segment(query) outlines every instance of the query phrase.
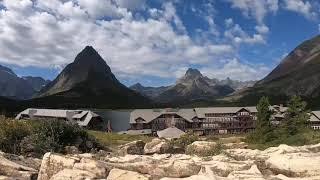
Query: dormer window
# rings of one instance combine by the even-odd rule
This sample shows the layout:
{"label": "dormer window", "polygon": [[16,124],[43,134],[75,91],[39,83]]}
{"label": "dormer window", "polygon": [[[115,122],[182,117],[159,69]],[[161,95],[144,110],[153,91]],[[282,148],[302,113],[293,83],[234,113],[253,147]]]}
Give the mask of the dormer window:
{"label": "dormer window", "polygon": [[144,123],[146,121],[140,117],[135,120],[137,124],[138,123]]}

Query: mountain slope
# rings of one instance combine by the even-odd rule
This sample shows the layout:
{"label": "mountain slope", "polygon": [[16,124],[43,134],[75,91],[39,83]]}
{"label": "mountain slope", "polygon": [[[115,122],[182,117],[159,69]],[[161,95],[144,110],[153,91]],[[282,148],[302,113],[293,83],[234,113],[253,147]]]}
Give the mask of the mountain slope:
{"label": "mountain slope", "polygon": [[44,86],[47,82],[41,78],[35,77],[30,77],[32,76],[20,78],[10,69],[6,67],[0,65],[0,96],[1,96],[14,99],[28,99],[32,97],[36,92],[40,90],[40,86]]}
{"label": "mountain slope", "polygon": [[244,93],[243,101],[245,100],[255,102],[263,95],[269,96],[276,101],[285,100],[290,96],[294,95],[298,95],[302,96],[311,101],[316,98],[320,97],[320,36],[318,36],[304,42],[296,48],[286,57],[283,60],[272,72],[263,79],[257,83],[255,86]]}
{"label": "mountain slope", "polygon": [[41,77],[24,76],[23,76],[22,79],[25,79],[23,80],[27,81],[28,84],[31,85],[34,90],[38,92],[43,88],[49,83],[50,83],[50,80],[46,80]]}
{"label": "mountain slope", "polygon": [[120,83],[112,73],[110,68],[102,58],[91,46],[88,46],[80,52],[76,57],[73,63],[67,65],[63,71],[59,74],[55,80],[51,82],[44,88],[40,92],[38,98],[32,101],[43,105],[44,106],[60,106],[94,107],[117,108],[126,108],[143,106],[149,104],[151,101]]}
{"label": "mountain slope", "polygon": [[320,95],[319,87],[320,87],[320,48],[320,36],[318,36],[306,41],[300,45],[289,54],[271,73],[262,80],[256,84],[255,88],[262,88],[266,91],[272,91],[276,90],[275,93],[280,94],[289,95],[287,96],[296,95],[307,96],[311,97],[315,97]]}

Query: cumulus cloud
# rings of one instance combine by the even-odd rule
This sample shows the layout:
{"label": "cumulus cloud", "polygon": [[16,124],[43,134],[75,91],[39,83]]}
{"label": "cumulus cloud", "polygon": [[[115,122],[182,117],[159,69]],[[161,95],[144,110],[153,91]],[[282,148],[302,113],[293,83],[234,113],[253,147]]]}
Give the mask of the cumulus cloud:
{"label": "cumulus cloud", "polygon": [[317,13],[313,10],[312,5],[309,1],[297,0],[284,0],[284,8],[290,11],[296,12],[301,14],[305,17],[309,19],[313,19],[317,17]]}
{"label": "cumulus cloud", "polygon": [[238,9],[242,11],[242,14],[249,18],[253,18],[260,24],[262,24],[265,16],[269,13],[273,13],[277,12],[278,8],[278,0],[226,0],[231,3],[232,8]]}
{"label": "cumulus cloud", "polygon": [[200,65],[213,64],[223,58],[230,58],[234,53],[234,47],[230,44],[206,42],[202,43],[196,42],[187,34],[183,23],[177,14],[174,6],[171,2],[164,3],[162,7],[153,10],[154,16],[138,19],[134,18],[134,12],[145,1],[134,1],[140,5],[132,4],[133,1],[107,0],[102,2],[97,0],[40,0],[36,1],[26,0],[5,0],[0,2],[5,8],[0,10],[0,58],[0,62],[22,66],[55,67],[62,67],[66,64],[72,62],[76,54],[87,45],[93,45],[112,68],[116,75],[123,77],[144,76],[171,77],[183,67],[187,67],[193,64]]}
{"label": "cumulus cloud", "polygon": [[229,77],[232,79],[244,81],[249,80],[259,80],[263,78],[269,71],[270,73],[270,68],[264,65],[253,65],[241,63],[238,59],[234,58],[229,60],[221,67],[210,67],[202,68],[201,71],[205,75],[209,77],[215,77],[221,79],[225,79],[223,78]]}
{"label": "cumulus cloud", "polygon": [[261,34],[265,34],[269,32],[269,29],[266,25],[262,24],[264,25],[259,25],[255,27],[256,31]]}
{"label": "cumulus cloud", "polygon": [[[266,29],[259,29],[258,27],[258,31],[259,33],[256,33],[251,36],[246,33],[241,27],[239,24],[234,24],[231,26],[232,25],[227,25],[229,26],[224,33],[224,35],[227,39],[231,40],[234,44],[239,45],[243,43],[248,44],[263,44],[267,41],[265,41],[265,37],[262,34],[265,34]],[[259,34],[261,32],[265,32],[261,34]],[[265,28],[267,28],[266,26]]]}

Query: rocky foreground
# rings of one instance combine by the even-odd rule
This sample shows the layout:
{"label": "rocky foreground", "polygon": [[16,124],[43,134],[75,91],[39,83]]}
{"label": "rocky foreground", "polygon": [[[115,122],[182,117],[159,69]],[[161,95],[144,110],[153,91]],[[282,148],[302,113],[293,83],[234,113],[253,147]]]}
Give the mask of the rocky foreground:
{"label": "rocky foreground", "polygon": [[[256,180],[263,179],[282,180],[301,179],[316,180],[320,179],[320,144],[297,147],[292,147],[285,145],[269,148],[263,151],[239,148],[234,148],[235,146],[228,146],[232,149],[225,149],[220,155],[205,157],[200,157],[195,155],[177,154],[168,154],[168,152],[178,152],[178,150],[170,149],[167,143],[162,140],[156,139],[151,142],[146,144],[140,141],[136,141],[120,147],[120,151],[114,155],[103,151],[93,154],[73,154],[65,155],[50,153],[46,153],[42,159],[27,158],[3,153],[0,154],[0,179],[18,179],[61,180],[99,179],[116,180],[154,179],[169,180],[179,179],[192,180],[199,180],[214,179],[212,180],[245,179]],[[210,148],[216,143],[196,141],[192,145],[195,150],[200,152]]]}

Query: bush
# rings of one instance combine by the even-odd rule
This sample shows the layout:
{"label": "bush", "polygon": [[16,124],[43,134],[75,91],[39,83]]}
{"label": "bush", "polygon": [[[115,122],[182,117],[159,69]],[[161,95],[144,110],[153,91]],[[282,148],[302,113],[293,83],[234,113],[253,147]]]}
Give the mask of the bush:
{"label": "bush", "polygon": [[198,140],[198,136],[192,133],[187,133],[181,136],[181,137],[177,139],[173,139],[169,142],[171,146],[175,147],[184,148],[184,149],[189,145]]}
{"label": "bush", "polygon": [[16,154],[20,153],[21,149],[20,143],[23,138],[30,135],[32,130],[32,127],[27,122],[11,120],[7,119],[0,119],[0,147],[2,151]]}
{"label": "bush", "polygon": [[64,121],[58,120],[29,121],[12,120],[5,119],[0,121],[0,147],[2,151],[10,153],[28,155],[40,157],[47,152],[54,152],[63,153],[66,146],[75,146],[82,152],[87,152],[91,150],[99,147],[99,146],[95,139],[91,136],[83,129],[76,124]]}
{"label": "bush", "polygon": [[25,149],[22,149],[24,153],[32,152],[38,154],[43,154],[46,152],[63,152],[66,146],[75,146],[82,152],[87,152],[94,148],[97,148],[98,145],[95,140],[88,135],[87,132],[76,124],[59,120],[52,120],[48,121],[39,121],[33,125],[33,130],[32,134],[24,139],[21,143],[24,144],[29,144],[29,147]]}

